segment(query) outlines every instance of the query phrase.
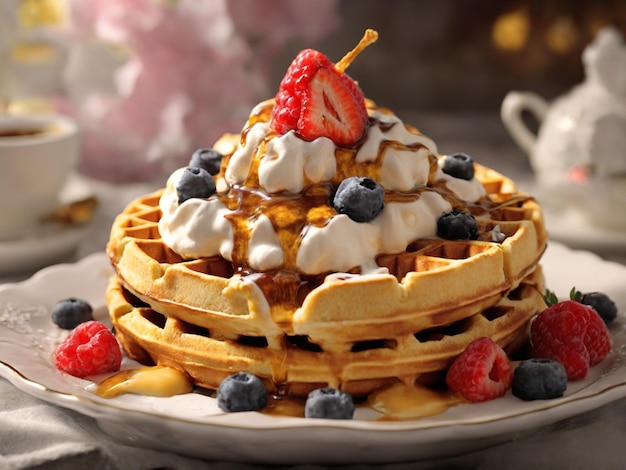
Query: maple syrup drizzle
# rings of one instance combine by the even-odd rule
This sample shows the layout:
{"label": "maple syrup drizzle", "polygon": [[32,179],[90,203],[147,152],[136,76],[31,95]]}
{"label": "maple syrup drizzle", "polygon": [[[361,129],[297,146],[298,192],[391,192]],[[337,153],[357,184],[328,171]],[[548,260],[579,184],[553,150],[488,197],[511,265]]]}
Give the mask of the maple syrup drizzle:
{"label": "maple syrup drizzle", "polygon": [[[424,146],[419,143],[408,145],[389,140],[381,142],[375,159],[358,163],[355,158],[363,141],[349,147],[338,147],[335,151],[337,166],[336,174],[331,181],[312,185],[309,181],[301,194],[282,193],[269,194],[261,188],[258,178],[258,168],[267,141],[275,136],[270,132],[260,144],[252,159],[248,175],[243,184],[230,186],[229,191],[216,195],[231,212],[226,217],[232,224],[234,244],[232,252],[233,272],[250,277],[261,289],[272,308],[272,317],[279,322],[288,322],[290,316],[301,304],[307,293],[321,284],[326,273],[314,276],[303,275],[298,269],[296,259],[299,247],[309,227],[323,227],[337,214],[331,202],[335,189],[343,179],[355,175],[379,179],[385,153],[390,148],[400,151],[407,150],[416,151]],[[252,269],[247,263],[252,224],[262,215],[269,219],[277,236],[284,258],[281,268],[261,273]],[[251,127],[256,123],[270,121],[274,101],[269,100],[258,106],[241,133],[240,142],[244,146]],[[385,191],[385,202],[407,202],[417,199],[424,191],[433,190],[439,192],[448,199],[453,198],[446,191],[424,186],[407,192]],[[389,130],[398,123],[386,123],[370,116],[368,126],[380,126],[383,131]],[[429,155],[429,180],[433,179],[437,169],[437,157]],[[460,205],[460,200],[454,199],[455,207]],[[233,155],[225,155],[226,162]],[[223,163],[222,170],[227,166]]]}
{"label": "maple syrup drizzle", "polygon": [[[279,323],[289,323],[290,317],[301,304],[306,294],[321,284],[326,273],[315,276],[304,275],[299,272],[296,260],[299,247],[309,227],[323,227],[337,214],[332,205],[331,199],[338,184],[347,177],[357,175],[379,179],[385,153],[391,148],[397,151],[417,151],[424,146],[420,143],[407,145],[391,140],[381,142],[375,159],[358,163],[355,158],[363,141],[349,147],[338,147],[335,151],[337,166],[336,174],[330,182],[313,184],[309,181],[301,195],[284,192],[269,194],[261,188],[258,178],[258,167],[267,141],[276,136],[270,131],[253,156],[247,178],[242,185],[232,185],[228,191],[216,195],[231,212],[225,217],[232,223],[234,244],[232,254],[233,271],[254,281],[263,292],[272,308],[272,316]],[[399,202],[410,202],[416,200],[426,191],[436,192],[455,210],[467,210],[476,215],[500,211],[506,207],[517,206],[529,198],[522,194],[503,201],[493,201],[487,196],[474,203],[467,203],[449,190],[445,180],[437,180],[438,158],[431,154],[429,158],[428,185],[417,186],[409,191],[385,191],[385,204]],[[248,248],[253,224],[262,215],[270,220],[283,253],[283,263],[280,268],[264,272],[257,272],[248,265]],[[241,133],[240,142],[244,146],[253,124],[270,121],[273,105],[273,99],[258,106]],[[368,120],[368,126],[379,126],[384,132],[401,123],[388,123],[371,116]],[[411,132],[420,135],[417,130],[409,126],[404,126]],[[225,155],[226,163],[233,154]],[[222,174],[226,167],[223,161]],[[359,272],[356,268],[351,272]]]}

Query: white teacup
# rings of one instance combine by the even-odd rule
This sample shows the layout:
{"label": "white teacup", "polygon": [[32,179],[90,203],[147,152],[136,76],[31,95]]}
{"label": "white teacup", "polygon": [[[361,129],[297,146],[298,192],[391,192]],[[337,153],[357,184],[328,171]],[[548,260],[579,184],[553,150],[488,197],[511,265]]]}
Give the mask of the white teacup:
{"label": "white teacup", "polygon": [[0,241],[14,240],[26,237],[30,234],[36,233],[38,227],[46,217],[52,214],[58,204],[58,198],[70,172],[77,167],[79,152],[79,135],[77,125],[70,119],[56,114],[24,115],[0,114]]}

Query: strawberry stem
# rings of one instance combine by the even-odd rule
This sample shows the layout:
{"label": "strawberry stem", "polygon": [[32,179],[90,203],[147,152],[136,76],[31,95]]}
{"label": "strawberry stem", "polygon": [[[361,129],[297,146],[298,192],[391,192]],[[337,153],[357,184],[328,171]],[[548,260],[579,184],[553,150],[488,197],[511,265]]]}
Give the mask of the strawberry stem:
{"label": "strawberry stem", "polygon": [[543,297],[544,301],[548,307],[549,307],[558,303],[559,301],[557,295],[552,291],[548,289],[547,288],[545,294]]}
{"label": "strawberry stem", "polygon": [[375,30],[367,29],[358,44],[350,51],[346,54],[344,56],[340,61],[335,64],[335,69],[340,72],[343,73],[358,55],[367,47],[373,43],[378,39],[378,34]]}
{"label": "strawberry stem", "polygon": [[574,287],[573,286],[570,292],[570,299],[577,302],[581,302],[582,300],[583,294]]}

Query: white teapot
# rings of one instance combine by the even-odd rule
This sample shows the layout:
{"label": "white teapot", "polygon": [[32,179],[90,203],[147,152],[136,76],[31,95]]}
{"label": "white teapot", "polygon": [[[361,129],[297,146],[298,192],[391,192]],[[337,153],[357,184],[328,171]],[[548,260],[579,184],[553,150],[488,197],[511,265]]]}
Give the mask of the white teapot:
{"label": "white teapot", "polygon": [[[626,229],[626,47],[620,34],[610,26],[601,30],[582,55],[586,76],[583,82],[550,104],[535,93],[514,91],[508,93],[501,106],[501,119],[517,144],[528,153],[531,166],[536,176],[541,202],[556,209],[562,209],[567,205],[585,213],[590,221],[608,228]],[[522,117],[523,110],[532,113],[541,124],[536,135],[526,125]]]}

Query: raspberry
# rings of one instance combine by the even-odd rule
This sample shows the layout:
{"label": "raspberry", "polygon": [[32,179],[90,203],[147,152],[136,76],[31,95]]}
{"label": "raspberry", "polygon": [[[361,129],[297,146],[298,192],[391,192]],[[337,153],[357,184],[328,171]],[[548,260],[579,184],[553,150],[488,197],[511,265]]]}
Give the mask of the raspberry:
{"label": "raspberry", "polygon": [[534,357],[552,359],[560,363],[566,368],[568,380],[579,380],[586,377],[590,366],[596,365],[604,359],[611,349],[611,342],[607,327],[597,313],[592,308],[575,301],[567,300],[552,305],[538,315],[531,325],[531,342]]}
{"label": "raspberry", "polygon": [[477,402],[489,400],[503,396],[511,386],[513,378],[513,371],[508,358],[503,349],[490,338],[484,337],[475,340],[467,346],[465,350],[454,360],[446,375],[446,383],[451,391],[471,402]]}
{"label": "raspberry", "polygon": [[118,371],[121,365],[122,356],[120,348],[116,338],[103,323],[96,321],[88,321],[77,326],[56,349],[54,353],[54,362],[57,368],[74,376],[82,378],[89,376]]}

